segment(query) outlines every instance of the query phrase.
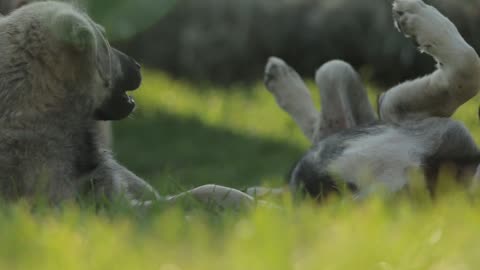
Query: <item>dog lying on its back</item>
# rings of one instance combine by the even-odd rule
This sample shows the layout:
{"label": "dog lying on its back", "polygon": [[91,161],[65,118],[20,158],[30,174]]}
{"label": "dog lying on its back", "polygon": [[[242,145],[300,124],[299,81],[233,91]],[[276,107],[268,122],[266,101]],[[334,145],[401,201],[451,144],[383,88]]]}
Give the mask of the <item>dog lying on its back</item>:
{"label": "dog lying on its back", "polygon": [[378,103],[381,122],[377,120],[358,75],[349,64],[339,61],[332,61],[321,67],[316,74],[316,80],[322,100],[322,114],[318,113],[314,106],[307,88],[298,75],[280,59],[271,58],[267,65],[265,79],[267,88],[273,93],[279,105],[290,114],[314,145],[298,163],[292,173],[290,183],[294,190],[302,189],[315,198],[324,198],[331,192],[341,192],[343,185],[360,198],[378,189],[395,192],[407,186],[410,169],[420,169],[424,171],[429,188],[433,193],[439,168],[446,163],[455,165],[459,179],[472,179],[480,162],[480,152],[466,128],[460,123],[449,118],[457,108],[474,96],[480,88],[480,60],[474,49],[466,43],[452,23],[434,8],[419,0],[396,0],[393,4],[394,23],[399,30],[416,41],[420,50],[433,56],[438,62],[437,70],[430,75],[398,85],[381,96]]}
{"label": "dog lying on its back", "polygon": [[428,187],[433,193],[437,177],[437,173],[442,165],[455,165],[459,179],[472,178],[480,161],[480,153],[469,133],[462,124],[447,118],[428,118],[423,120],[404,122],[400,125],[384,124],[376,124],[369,126],[350,129],[330,136],[317,143],[302,159],[295,168],[292,174],[290,183],[294,188],[303,187],[311,196],[324,198],[332,191],[339,192],[343,188],[335,180],[340,179],[345,182],[347,188],[357,196],[362,197],[380,188],[385,189],[389,192],[399,191],[407,185],[409,172],[413,169],[424,169]]}

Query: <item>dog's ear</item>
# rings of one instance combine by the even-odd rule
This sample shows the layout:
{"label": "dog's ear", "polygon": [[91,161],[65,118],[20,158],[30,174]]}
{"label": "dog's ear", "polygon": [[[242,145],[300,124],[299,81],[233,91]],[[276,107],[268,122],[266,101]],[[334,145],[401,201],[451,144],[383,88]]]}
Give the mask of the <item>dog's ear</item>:
{"label": "dog's ear", "polygon": [[95,49],[95,36],[92,27],[88,21],[80,14],[76,13],[72,11],[63,11],[58,14],[53,18],[52,23],[52,30],[53,34],[59,41],[75,50],[79,52],[84,52]]}

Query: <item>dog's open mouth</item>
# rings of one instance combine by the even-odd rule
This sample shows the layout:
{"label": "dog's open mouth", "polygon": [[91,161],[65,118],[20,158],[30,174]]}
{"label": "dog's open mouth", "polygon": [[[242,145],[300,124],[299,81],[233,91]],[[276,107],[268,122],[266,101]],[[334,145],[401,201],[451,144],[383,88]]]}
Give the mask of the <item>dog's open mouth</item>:
{"label": "dog's open mouth", "polygon": [[133,111],[134,110],[136,105],[135,100],[133,95],[130,95],[126,92],[125,91],[122,95],[122,100],[123,98],[124,102],[130,105],[131,108],[132,106],[132,113]]}
{"label": "dog's open mouth", "polygon": [[126,105],[127,103],[128,105],[127,107],[131,109],[128,109],[127,110],[125,113],[127,113],[127,111],[130,110],[130,112],[128,112],[128,115],[124,116],[126,117],[130,114],[135,110],[136,106],[135,100],[133,95],[130,95],[126,92],[123,93],[122,97],[125,101]]}
{"label": "dog's open mouth", "polygon": [[121,90],[114,91],[112,95],[102,104],[100,108],[95,111],[95,119],[105,121],[114,121],[123,119],[129,116],[135,109],[136,105],[134,97],[129,93],[136,90],[140,85],[141,81],[141,77],[138,72],[137,78],[128,84],[121,84]]}
{"label": "dog's open mouth", "polygon": [[121,93],[116,93],[112,95],[109,99],[104,102],[100,108],[96,110],[95,115],[95,120],[112,121],[119,120],[123,119],[127,117],[135,110],[136,104],[133,96],[127,94],[127,92],[119,92]]}
{"label": "dog's open mouth", "polygon": [[134,97],[128,93],[134,91],[140,87],[142,81],[141,66],[135,60],[119,51],[114,49],[113,52],[120,68],[118,73],[121,74],[113,83],[112,92],[111,96],[106,100],[103,103],[95,112],[95,120],[120,120],[126,118],[134,111],[136,106]]}
{"label": "dog's open mouth", "polygon": [[125,90],[121,95],[122,97],[125,101],[126,102],[134,105],[135,104],[135,100],[133,95],[130,93],[136,91],[138,89],[139,85],[137,87],[130,89]]}

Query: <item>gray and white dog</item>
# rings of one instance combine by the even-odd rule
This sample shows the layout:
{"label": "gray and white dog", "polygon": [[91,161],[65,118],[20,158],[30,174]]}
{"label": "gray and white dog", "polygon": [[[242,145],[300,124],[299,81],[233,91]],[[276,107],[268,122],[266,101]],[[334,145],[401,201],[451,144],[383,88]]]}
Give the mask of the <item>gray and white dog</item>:
{"label": "gray and white dog", "polygon": [[360,198],[380,189],[395,193],[407,186],[409,171],[419,169],[424,171],[428,186],[433,192],[439,168],[446,163],[455,165],[458,178],[473,178],[480,161],[480,152],[470,134],[463,124],[449,118],[457,108],[476,95],[480,87],[480,60],[474,49],[466,43],[454,25],[436,9],[420,0],[394,0],[393,5],[393,14],[395,25],[405,36],[414,39],[420,50],[432,56],[438,63],[437,68],[432,74],[415,80],[405,82],[390,89],[381,96],[378,103],[380,120],[377,119],[358,75],[349,64],[336,60],[325,64],[316,72],[316,83],[320,90],[322,113],[318,112],[313,103],[309,91],[298,74],[279,58],[270,58],[266,67],[265,80],[267,88],[275,97],[279,106],[290,115],[314,145],[296,165],[291,175],[290,185],[295,190],[302,189],[315,198],[323,198],[331,192],[340,192],[344,186]]}

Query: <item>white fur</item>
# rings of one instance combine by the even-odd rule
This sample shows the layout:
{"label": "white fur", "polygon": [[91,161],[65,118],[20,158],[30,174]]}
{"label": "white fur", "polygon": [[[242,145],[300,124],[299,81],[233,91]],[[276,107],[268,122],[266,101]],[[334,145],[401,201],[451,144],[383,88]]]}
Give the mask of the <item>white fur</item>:
{"label": "white fur", "polygon": [[480,87],[480,59],[475,51],[462,37],[453,23],[432,6],[426,5],[422,0],[395,0],[393,6],[393,12],[396,26],[408,37],[414,38],[419,45],[419,50],[433,56],[438,63],[436,71],[429,75],[412,81],[408,81],[392,88],[384,94],[379,105],[382,119],[391,122],[399,122],[406,119],[416,120],[434,116],[443,117],[450,117],[457,108],[477,94]]}
{"label": "white fur", "polygon": [[368,99],[367,93],[358,74],[350,64],[340,60],[332,60],[322,65],[317,71],[315,75],[315,79],[321,98],[321,107],[322,111],[319,117],[314,136],[314,143],[318,142],[325,138],[342,130],[361,125],[366,125],[375,122],[377,118]]}
{"label": "white fur", "polygon": [[319,120],[319,113],[315,107],[311,97],[310,92],[299,75],[282,60],[272,56],[268,61],[265,72],[265,83],[267,88],[274,96],[279,106],[290,115],[300,128],[308,139],[313,142],[315,134],[316,126]]}
{"label": "white fur", "polygon": [[333,161],[329,167],[329,171],[333,174],[346,181],[354,184],[360,189],[360,193],[365,192],[367,187],[371,189],[373,183],[380,184],[388,191],[394,192],[400,190],[407,182],[407,171],[414,168],[419,168],[421,164],[420,157],[424,154],[421,149],[426,149],[420,144],[424,143],[419,138],[406,135],[393,128],[390,128],[385,132],[375,135],[365,136],[349,141],[347,147],[340,157]]}

